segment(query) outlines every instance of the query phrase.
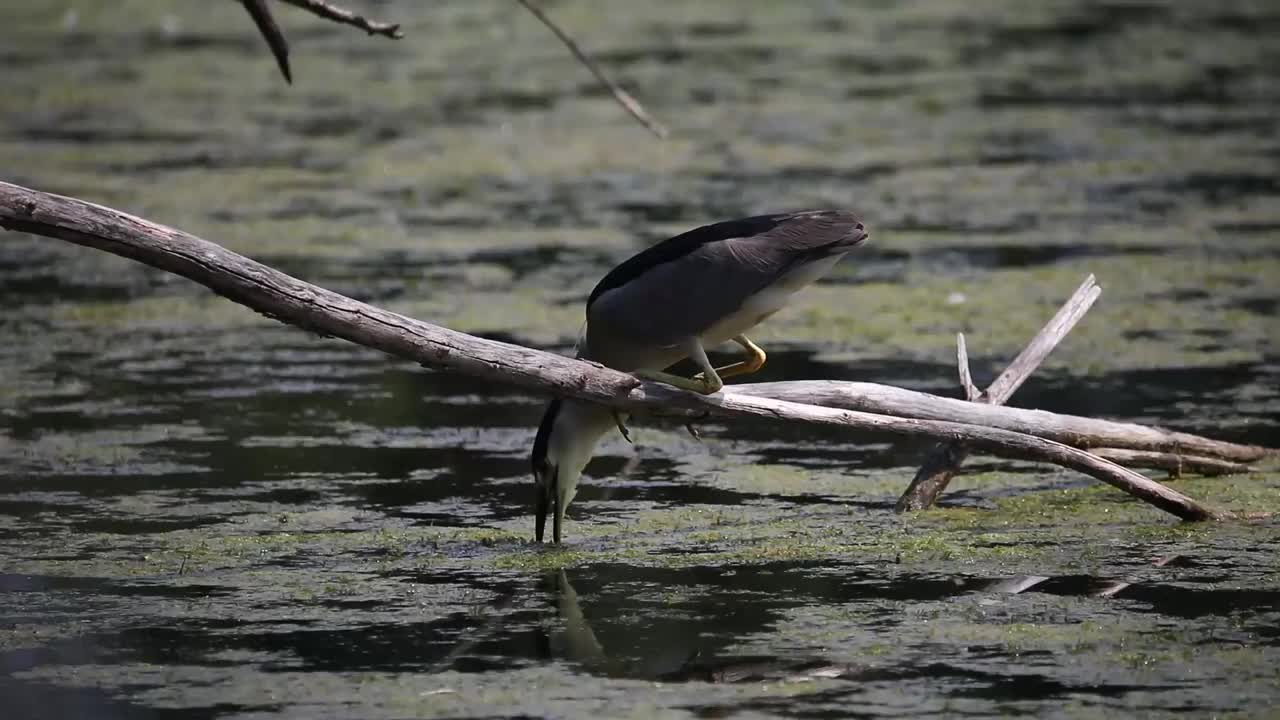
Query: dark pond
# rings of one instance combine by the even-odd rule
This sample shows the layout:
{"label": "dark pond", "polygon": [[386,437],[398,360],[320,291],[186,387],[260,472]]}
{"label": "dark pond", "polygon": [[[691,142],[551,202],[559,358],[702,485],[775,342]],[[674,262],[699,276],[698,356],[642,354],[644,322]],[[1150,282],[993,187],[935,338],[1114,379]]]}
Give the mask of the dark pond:
{"label": "dark pond", "polygon": [[[590,469],[560,551],[530,545],[528,450],[544,398],[422,369],[278,325],[177,278],[61,241],[0,232],[0,699],[12,718],[1077,716],[1170,714],[1266,716],[1280,697],[1280,532],[1275,521],[1191,528],[1065,470],[975,457],[939,511],[897,517],[891,507],[926,448],[919,442],[790,427],[706,424],[699,442],[676,426],[635,426],[636,446],[611,437]],[[1089,272],[1105,287],[1098,305],[1016,397],[1015,405],[1148,422],[1240,441],[1280,444],[1280,78],[1280,6],[1272,2],[553,2],[547,8],[674,132],[659,143],[622,114],[544,28],[510,2],[355,2],[353,7],[404,23],[405,41],[370,38],[282,6],[276,14],[293,42],[294,86],[285,86],[238,2],[31,2],[1,1],[0,178],[129,210],[188,230],[340,292],[457,329],[568,352],[590,287],[612,265],[656,239],[708,221],[782,208],[837,205],[864,213],[874,240],[757,333],[771,360],[761,379],[833,378],[878,381],[955,395],[953,333],[966,332],[978,382],[991,379]],[[1246,477],[1178,480],[1182,491],[1235,510],[1280,511],[1280,472],[1269,464]]]}

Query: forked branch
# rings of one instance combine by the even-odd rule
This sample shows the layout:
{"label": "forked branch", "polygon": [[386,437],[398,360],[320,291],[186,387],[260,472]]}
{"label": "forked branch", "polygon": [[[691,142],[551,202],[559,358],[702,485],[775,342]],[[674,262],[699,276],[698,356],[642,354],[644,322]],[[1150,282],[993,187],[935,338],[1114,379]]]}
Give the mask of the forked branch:
{"label": "forked branch", "polygon": [[[1068,300],[1006,369],[984,392],[977,394],[969,374],[967,353],[963,335],[957,337],[961,381],[969,401],[999,406],[1004,404],[1087,312],[1101,293],[1093,275],[1089,275]],[[953,441],[934,446],[895,507],[900,512],[930,507],[945,489],[966,459],[968,451],[961,443]]]}
{"label": "forked branch", "polygon": [[[403,38],[399,24],[374,21],[324,0],[279,0],[284,3],[298,7],[327,20],[356,27],[372,35],[376,34],[395,39]],[[292,83],[292,74],[289,61],[289,48],[285,36],[271,13],[267,0],[240,0],[266,42],[277,62],[279,68],[288,83]]]}

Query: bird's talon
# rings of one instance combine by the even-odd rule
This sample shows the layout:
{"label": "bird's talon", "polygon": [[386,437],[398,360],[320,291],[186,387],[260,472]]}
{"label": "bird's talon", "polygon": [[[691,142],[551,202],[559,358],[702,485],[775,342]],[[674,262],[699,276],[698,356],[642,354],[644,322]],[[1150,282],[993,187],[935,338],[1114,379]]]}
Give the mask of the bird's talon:
{"label": "bird's talon", "polygon": [[691,423],[687,423],[685,426],[687,430],[694,439],[701,441],[701,436],[699,432],[695,426]]}

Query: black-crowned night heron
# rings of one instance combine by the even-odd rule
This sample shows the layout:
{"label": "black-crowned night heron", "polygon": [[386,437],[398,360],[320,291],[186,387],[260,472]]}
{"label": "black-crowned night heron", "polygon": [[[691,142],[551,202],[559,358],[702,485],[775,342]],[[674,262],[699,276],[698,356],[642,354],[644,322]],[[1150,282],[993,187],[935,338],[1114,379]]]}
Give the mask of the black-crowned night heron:
{"label": "black-crowned night heron", "polygon": [[[587,302],[585,331],[578,348],[578,356],[647,379],[706,394],[720,391],[724,378],[753,373],[765,365],[766,353],[743,334],[782,308],[793,294],[814,282],[868,235],[859,219],[847,211],[819,210],[757,216],[707,225],[676,236],[648,248],[614,268],[595,286]],[[558,397],[549,404],[538,429],[531,456],[536,489],[536,541],[543,542],[547,510],[554,507],[553,542],[560,543],[564,513],[575,494],[579,477],[601,436],[622,421],[612,408]],[[732,340],[746,351],[747,359],[717,369],[709,362],[705,349]],[[702,370],[692,378],[669,374],[665,369],[687,357]]]}

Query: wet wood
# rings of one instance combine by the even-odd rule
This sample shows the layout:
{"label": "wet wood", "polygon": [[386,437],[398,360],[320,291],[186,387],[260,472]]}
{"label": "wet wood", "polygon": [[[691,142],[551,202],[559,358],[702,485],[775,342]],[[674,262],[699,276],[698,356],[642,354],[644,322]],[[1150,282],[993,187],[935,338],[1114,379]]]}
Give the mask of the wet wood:
{"label": "wet wood", "polygon": [[0,227],[58,239],[111,252],[190,279],[267,316],[322,335],[337,337],[439,370],[457,372],[533,390],[592,401],[626,410],[676,409],[691,414],[801,422],[959,441],[997,455],[1048,462],[1081,471],[1185,520],[1218,520],[1232,517],[1117,464],[1068,445],[1022,433],[968,423],[908,418],[797,403],[731,391],[704,396],[649,382],[598,365],[524,347],[471,336],[374,307],[298,279],[192,235],[106,207],[0,182]]}
{"label": "wet wood", "polygon": [[[1003,405],[1093,305],[1102,290],[1097,286],[1094,276],[1090,274],[1068,300],[997,379],[987,389],[971,401],[997,406]],[[932,506],[961,467],[969,452],[963,445],[952,442],[939,444],[933,448],[896,504],[897,512],[922,509]],[[966,367],[961,370],[962,384],[969,373],[967,366],[967,353],[958,353],[959,359]],[[973,389],[971,380],[964,390],[971,396]],[[957,343],[964,343],[961,335]]]}

